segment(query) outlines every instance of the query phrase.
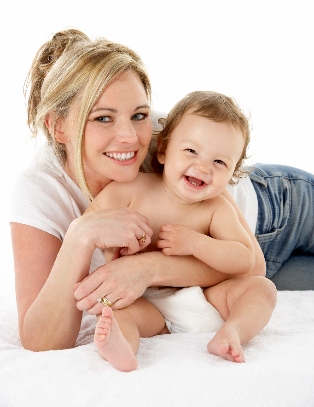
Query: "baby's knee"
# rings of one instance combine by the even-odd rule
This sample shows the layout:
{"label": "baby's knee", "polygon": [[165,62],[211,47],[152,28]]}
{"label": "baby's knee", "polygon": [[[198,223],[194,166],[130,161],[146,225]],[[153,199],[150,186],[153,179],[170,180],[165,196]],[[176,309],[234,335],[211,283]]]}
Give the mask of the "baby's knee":
{"label": "baby's knee", "polygon": [[275,285],[272,281],[265,277],[261,276],[254,276],[250,278],[252,279],[250,283],[253,288],[257,290],[257,292],[263,295],[271,306],[275,307],[277,300],[277,290]]}

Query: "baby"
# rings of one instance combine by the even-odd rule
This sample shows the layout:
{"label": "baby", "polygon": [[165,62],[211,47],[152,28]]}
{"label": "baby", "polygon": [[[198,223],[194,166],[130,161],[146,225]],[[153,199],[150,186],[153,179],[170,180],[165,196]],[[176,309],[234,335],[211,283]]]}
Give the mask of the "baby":
{"label": "baby", "polygon": [[[156,147],[152,154],[152,164],[157,173],[139,173],[136,179],[129,183],[112,182],[95,198],[87,211],[111,208],[130,207],[145,216],[154,232],[150,244],[145,250],[161,250],[166,255],[194,256],[214,269],[230,275],[230,278],[215,286],[204,289],[202,296],[219,312],[224,321],[207,346],[209,352],[235,362],[245,362],[242,344],[253,338],[268,323],[275,305],[275,290],[271,282],[264,277],[250,275],[255,259],[252,240],[240,222],[234,208],[222,194],[228,183],[235,184],[235,179],[245,173],[242,167],[250,137],[248,122],[245,116],[231,98],[214,92],[193,92],[181,100],[172,110],[163,122],[163,129],[156,138]],[[114,311],[109,307],[104,307],[96,327],[95,342],[101,355],[119,370],[130,371],[137,367],[136,355],[139,345],[140,338],[167,332],[164,308],[158,304],[177,294],[177,289],[167,289],[149,288],[147,293],[126,308]],[[106,262],[116,257],[112,251],[106,250]],[[153,299],[159,292],[163,293],[155,305]],[[193,308],[193,301],[186,300],[186,308]],[[167,326],[171,330],[171,316],[166,318]],[[121,255],[126,254],[121,248]]]}

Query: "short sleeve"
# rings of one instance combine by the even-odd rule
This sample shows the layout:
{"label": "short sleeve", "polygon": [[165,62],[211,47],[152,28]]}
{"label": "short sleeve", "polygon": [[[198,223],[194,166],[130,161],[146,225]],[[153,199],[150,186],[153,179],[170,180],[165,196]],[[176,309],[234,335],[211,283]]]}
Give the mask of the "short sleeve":
{"label": "short sleeve", "polygon": [[256,193],[249,177],[240,178],[239,183],[233,186],[228,184],[227,188],[234,200],[235,200],[249,225],[253,233],[255,233],[256,225],[257,221],[258,207],[258,203]]}
{"label": "short sleeve", "polygon": [[38,170],[29,170],[21,174],[17,181],[12,194],[10,209],[10,222],[15,222],[35,227],[52,235],[63,241],[64,236],[71,222],[76,218],[82,215],[87,205],[83,196],[79,197],[71,194],[71,186],[67,185],[67,180],[61,175],[52,174]]}

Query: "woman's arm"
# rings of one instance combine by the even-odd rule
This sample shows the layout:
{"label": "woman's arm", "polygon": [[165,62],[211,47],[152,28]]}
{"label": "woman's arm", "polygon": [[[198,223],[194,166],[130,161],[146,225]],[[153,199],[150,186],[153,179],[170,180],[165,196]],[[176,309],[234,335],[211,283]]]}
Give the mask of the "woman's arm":
{"label": "woman's arm", "polygon": [[75,284],[88,275],[92,255],[96,247],[101,248],[119,246],[129,247],[134,252],[139,249],[138,239],[146,232],[148,242],[152,233],[145,218],[130,209],[123,210],[101,211],[86,215],[76,219],[71,224],[62,243],[55,237],[36,228],[16,223],[11,224],[12,241],[16,276],[16,291],[19,319],[19,327],[22,344],[25,348],[35,351],[70,348],[74,346],[80,328],[81,318],[81,312],[77,309],[75,299],[73,295]]}
{"label": "woman's arm", "polygon": [[78,301],[76,306],[81,310],[88,310],[88,312],[95,315],[101,313],[102,305],[97,304],[97,298],[105,296],[111,301],[115,303],[112,309],[121,309],[132,303],[143,294],[146,288],[150,286],[170,286],[181,287],[198,285],[204,287],[214,285],[231,277],[231,276],[218,272],[192,256],[166,256],[160,251],[146,252],[131,256],[127,256],[121,257],[104,265],[88,276],[79,284],[74,293],[75,297]]}
{"label": "woman's arm", "polygon": [[[226,274],[217,271],[192,256],[166,256],[161,252],[147,252],[133,256],[120,258],[109,263],[101,267],[82,281],[77,287],[75,291],[75,297],[78,301],[77,306],[80,310],[86,309],[92,314],[97,314],[101,312],[102,306],[97,303],[97,298],[107,296],[110,301],[115,302],[113,309],[117,309],[122,308],[132,303],[137,298],[142,295],[147,287],[152,286],[173,286],[177,287],[192,286],[198,285],[204,287],[215,285],[225,280],[235,276]],[[254,246],[255,258],[254,266],[249,275],[265,276],[266,270],[265,261],[259,245],[257,241],[240,210],[228,191],[223,194],[234,207],[238,215],[240,222],[250,237]]]}
{"label": "woman's arm", "polygon": [[16,296],[19,320],[19,329],[22,345],[27,349],[35,351],[70,348],[74,346],[80,327],[82,313],[76,308],[73,296],[73,285],[88,274],[89,264],[84,259],[90,258],[92,254],[83,253],[80,245],[76,244],[74,239],[65,238],[63,246],[58,238],[36,228],[12,222],[11,229],[14,259],[16,290]]}

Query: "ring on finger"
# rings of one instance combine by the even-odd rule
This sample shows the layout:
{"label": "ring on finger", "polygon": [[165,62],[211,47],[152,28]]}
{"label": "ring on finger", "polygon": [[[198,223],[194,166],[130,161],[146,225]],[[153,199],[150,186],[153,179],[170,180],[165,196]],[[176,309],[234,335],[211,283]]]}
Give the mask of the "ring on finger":
{"label": "ring on finger", "polygon": [[144,243],[146,242],[147,237],[146,232],[139,240],[139,242]]}
{"label": "ring on finger", "polygon": [[114,304],[104,296],[102,297],[97,299],[98,302],[103,304],[104,306],[108,306],[110,307]]}

